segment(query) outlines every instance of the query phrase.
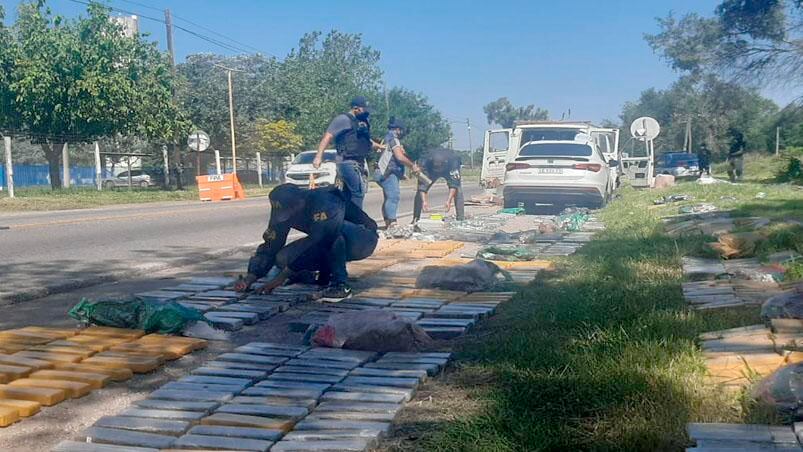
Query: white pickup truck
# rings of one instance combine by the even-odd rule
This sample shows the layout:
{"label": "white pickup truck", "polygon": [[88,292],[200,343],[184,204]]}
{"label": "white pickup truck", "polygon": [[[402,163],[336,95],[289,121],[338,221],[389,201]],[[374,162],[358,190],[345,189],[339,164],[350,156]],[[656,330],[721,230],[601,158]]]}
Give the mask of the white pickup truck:
{"label": "white pickup truck", "polygon": [[525,204],[578,205],[603,206],[617,186],[620,175],[619,129],[597,127],[588,122],[568,121],[524,121],[515,123],[513,128],[486,131],[480,184],[488,189],[503,186],[507,206]]}

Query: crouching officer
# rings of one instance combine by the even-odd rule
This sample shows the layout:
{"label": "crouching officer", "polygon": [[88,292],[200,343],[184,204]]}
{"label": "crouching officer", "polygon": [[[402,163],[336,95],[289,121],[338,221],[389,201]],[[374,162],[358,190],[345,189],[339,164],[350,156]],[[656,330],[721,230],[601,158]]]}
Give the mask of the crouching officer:
{"label": "crouching officer", "polygon": [[[290,278],[305,272],[318,272],[318,284],[329,284],[323,293],[323,299],[338,300],[351,296],[351,290],[347,284],[346,262],[364,259],[372,254],[378,242],[377,225],[367,214],[347,200],[343,192],[333,187],[313,190],[302,190],[291,184],[283,184],[273,189],[269,195],[272,208],[268,227],[263,235],[264,243],[259,246],[249,263],[247,276],[235,285],[236,290],[245,291],[257,280],[265,276],[275,264],[281,270],[280,274],[260,289],[259,293],[268,293],[283,284]],[[287,245],[287,238],[291,228],[303,232],[308,235]]]}
{"label": "crouching officer", "polygon": [[349,112],[338,115],[331,121],[319,144],[316,155],[313,161],[313,167],[319,168],[323,160],[323,153],[333,139],[337,152],[337,164],[338,174],[344,185],[343,189],[351,201],[361,209],[367,188],[367,181],[366,158],[376,149],[385,148],[371,139],[371,129],[369,121],[370,110],[365,97],[358,96],[351,100],[351,108]]}
{"label": "crouching officer", "polygon": [[438,148],[429,152],[419,163],[421,170],[431,181],[425,181],[420,177],[414,203],[413,222],[419,221],[422,210],[428,210],[428,192],[434,183],[440,178],[444,178],[449,189],[449,194],[445,208],[448,213],[455,204],[456,220],[464,220],[464,199],[461,184],[460,168],[461,160],[452,150],[444,148]]}

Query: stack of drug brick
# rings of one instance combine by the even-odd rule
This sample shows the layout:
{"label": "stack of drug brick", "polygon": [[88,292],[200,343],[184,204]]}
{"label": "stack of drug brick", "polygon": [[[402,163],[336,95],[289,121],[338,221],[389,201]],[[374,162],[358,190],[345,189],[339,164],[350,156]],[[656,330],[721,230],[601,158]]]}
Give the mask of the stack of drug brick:
{"label": "stack of drug brick", "polygon": [[803,325],[800,320],[773,320],[773,331],[763,325],[757,325],[701,334],[701,345],[708,369],[709,381],[728,389],[739,389],[759,378],[770,374],[783,365],[803,361]]}
{"label": "stack of drug brick", "polygon": [[762,275],[762,265],[755,259],[737,259],[726,261],[715,259],[684,257],[682,261],[684,275],[691,281],[682,284],[684,296],[694,310],[703,310],[756,305],[760,305],[769,298],[782,292],[782,288],[768,276],[762,279],[748,279],[739,277],[747,274]]}
{"label": "stack of drug brick", "polygon": [[[140,299],[162,302],[174,301],[184,306],[198,310],[204,313],[205,318],[216,328],[231,331],[239,330],[245,325],[252,325],[286,310],[293,304],[308,298],[301,293],[290,291],[286,289],[278,290],[270,295],[248,295],[223,288],[233,284],[235,279],[226,277],[196,277],[185,283],[172,287],[136,294]],[[259,287],[259,283],[254,286]]]}
{"label": "stack of drug brick", "polygon": [[234,352],[224,354],[178,381],[169,383],[115,416],[102,417],[75,441],[63,441],[54,450],[60,452],[74,452],[92,450],[132,450],[150,452],[160,449],[195,450],[248,450],[261,451],[364,450],[374,445],[379,438],[390,431],[393,420],[424,379],[439,372],[449,361],[449,353],[388,353],[380,358],[372,352],[307,347],[257,342],[238,347]]}
{"label": "stack of drug brick", "polygon": [[167,360],[176,359],[206,345],[204,340],[158,335],[145,335],[144,331],[93,326],[83,330],[36,327],[28,327],[0,332],[0,386],[0,426],[7,426],[23,417],[28,417],[38,412],[41,406],[50,406],[67,399],[83,397],[93,390],[101,388],[112,381],[121,381],[131,378],[134,373],[145,373],[154,370]]}
{"label": "stack of drug brick", "polygon": [[798,451],[802,449],[797,436],[801,434],[800,427],[766,425],[752,424],[698,423],[689,423],[686,428],[691,441],[695,443],[695,447],[687,448],[688,452],[723,451]]}
{"label": "stack of drug brick", "polygon": [[358,293],[354,298],[333,305],[315,304],[305,306],[306,314],[290,323],[291,331],[304,332],[311,326],[324,324],[331,314],[353,311],[378,309],[391,311],[400,316],[415,322],[425,330],[434,339],[450,339],[464,334],[480,320],[495,313],[498,305],[512,297],[513,292],[481,292],[470,294],[463,292],[446,291],[426,289],[415,289],[391,286],[379,287]]}

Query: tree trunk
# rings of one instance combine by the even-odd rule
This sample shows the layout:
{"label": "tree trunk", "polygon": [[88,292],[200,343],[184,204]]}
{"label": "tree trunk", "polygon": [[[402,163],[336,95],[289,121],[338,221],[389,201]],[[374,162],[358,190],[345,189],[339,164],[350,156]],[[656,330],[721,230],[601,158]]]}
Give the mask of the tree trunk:
{"label": "tree trunk", "polygon": [[50,181],[52,190],[59,190],[62,188],[61,179],[61,175],[60,160],[64,143],[53,143],[55,144],[43,143],[41,146],[48,161]]}

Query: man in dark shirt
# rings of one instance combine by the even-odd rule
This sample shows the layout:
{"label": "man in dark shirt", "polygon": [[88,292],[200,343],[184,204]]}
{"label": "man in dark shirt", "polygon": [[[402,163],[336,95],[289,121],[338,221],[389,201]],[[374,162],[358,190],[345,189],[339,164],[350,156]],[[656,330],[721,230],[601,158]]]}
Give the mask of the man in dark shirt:
{"label": "man in dark shirt", "polygon": [[[319,272],[318,284],[330,284],[323,294],[324,299],[342,299],[351,296],[351,290],[346,283],[347,279],[346,262],[364,259],[372,254],[378,242],[377,224],[364,212],[346,199],[344,193],[335,188],[322,188],[314,190],[302,190],[291,184],[283,184],[272,190],[269,196],[272,208],[268,227],[263,235],[264,243],[259,246],[250,261],[246,278],[235,285],[236,290],[245,291],[257,280],[265,276],[275,264],[282,271],[259,291],[268,293],[285,282],[289,278],[302,272]],[[304,232],[308,236],[287,244],[287,238],[291,228]]]}
{"label": "man in dark shirt", "polygon": [[745,144],[744,135],[739,131],[735,129],[731,129],[730,134],[732,138],[727,160],[729,165],[728,171],[730,182],[738,182],[742,180],[744,164],[744,154]]}
{"label": "man in dark shirt", "polygon": [[439,178],[445,178],[449,190],[449,194],[446,204],[446,211],[449,212],[454,202],[457,220],[464,220],[464,200],[461,185],[461,179],[460,172],[461,162],[459,158],[451,149],[439,148],[429,152],[419,163],[420,170],[432,181],[428,183],[420,179],[418,185],[414,203],[413,222],[419,221],[422,210],[428,210],[428,191]]}
{"label": "man in dark shirt", "polygon": [[704,140],[700,145],[699,150],[697,154],[699,163],[700,175],[707,174],[705,175],[710,175],[710,165],[711,153],[707,146],[706,142]]}

